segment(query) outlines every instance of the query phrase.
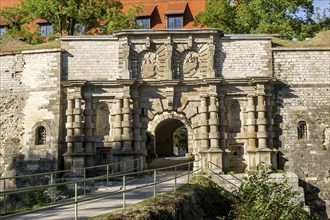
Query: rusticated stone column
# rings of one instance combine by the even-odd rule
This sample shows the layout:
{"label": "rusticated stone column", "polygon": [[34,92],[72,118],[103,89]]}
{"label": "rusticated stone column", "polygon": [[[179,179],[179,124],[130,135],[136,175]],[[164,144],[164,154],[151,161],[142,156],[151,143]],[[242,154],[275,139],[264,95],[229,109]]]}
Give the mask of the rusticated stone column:
{"label": "rusticated stone column", "polygon": [[116,101],[114,111],[114,121],[113,126],[114,134],[113,132],[114,137],[113,144],[113,149],[116,150],[121,150],[122,148],[122,110],[122,99],[118,98]]}
{"label": "rusticated stone column", "polygon": [[84,151],[83,147],[83,143],[84,139],[82,132],[83,127],[82,118],[81,99],[82,98],[78,97],[76,98],[75,99],[75,107],[73,110],[74,121],[73,124],[75,140],[74,143],[74,152],[82,152]]}
{"label": "rusticated stone column", "polygon": [[140,151],[141,149],[141,143],[142,139],[141,132],[141,127],[140,116],[141,112],[139,106],[139,101],[138,97],[133,97],[133,112],[132,110],[133,118],[133,147],[134,151]]}
{"label": "rusticated stone column", "polygon": [[208,111],[207,102],[207,98],[206,96],[202,96],[201,99],[201,107],[199,108],[200,116],[200,123],[199,121],[200,129],[200,133],[198,134],[200,138],[201,142],[201,150],[208,150],[209,146],[208,126]]}
{"label": "rusticated stone column", "polygon": [[272,97],[270,96],[266,96],[266,106],[267,112],[266,110],[267,123],[268,141],[268,146],[269,148],[273,148],[273,127],[274,123],[273,116],[273,112]]}
{"label": "rusticated stone column", "polygon": [[122,115],[123,115],[122,127],[123,135],[122,133],[123,147],[123,151],[132,151],[132,140],[131,135],[132,137],[131,130],[131,116],[130,99],[127,97],[125,97],[123,101]]}
{"label": "rusticated stone column", "polygon": [[257,166],[258,162],[258,159],[256,153],[257,148],[256,147],[256,118],[255,120],[256,108],[254,102],[255,95],[254,94],[250,94],[246,97],[248,97],[248,101],[246,110],[247,114],[247,138],[248,142],[247,151],[248,156],[247,161],[247,168],[250,170],[255,170]]}
{"label": "rusticated stone column", "polygon": [[209,124],[210,130],[209,134],[210,144],[210,149],[214,150],[216,149],[220,149],[219,142],[220,135],[219,132],[218,128],[219,124],[218,113],[218,107],[216,103],[216,101],[217,101],[215,96],[211,96],[210,99],[210,104],[209,109],[210,115]]}
{"label": "rusticated stone column", "polygon": [[266,127],[268,135],[268,148],[270,148],[272,150],[271,155],[271,163],[273,168],[276,169],[277,169],[278,165],[277,154],[278,153],[274,146],[273,139],[274,138],[273,129],[274,122],[273,115],[273,108],[272,97],[273,96],[270,95],[266,96],[266,109],[267,125]]}
{"label": "rusticated stone column", "polygon": [[200,148],[198,153],[200,154],[201,158],[200,166],[202,167],[204,172],[207,172],[208,168],[207,169],[208,165],[209,156],[208,152],[209,148],[209,136],[208,131],[209,133],[208,126],[208,116],[207,95],[202,95],[201,98],[201,105],[199,108],[199,112],[200,116],[198,124],[199,124],[198,132],[197,136],[200,141]]}
{"label": "rusticated stone column", "polygon": [[257,109],[258,115],[257,122],[258,130],[257,134],[258,142],[258,148],[267,148],[267,134],[266,130],[267,120],[265,116],[266,109],[264,95],[262,94],[258,94],[258,100]]}
{"label": "rusticated stone column", "polygon": [[219,117],[220,125],[219,129],[220,135],[220,147],[224,152],[226,148],[226,140],[227,134],[226,136],[225,126],[227,125],[226,120],[226,108],[224,102],[224,96],[222,95],[220,96],[219,97],[219,112],[220,110]]}
{"label": "rusticated stone column", "polygon": [[247,132],[248,140],[248,150],[252,150],[256,149],[256,139],[255,114],[255,110],[256,110],[254,102],[254,95],[248,95],[248,104],[246,110],[247,114],[247,118],[248,134]]}
{"label": "rusticated stone column", "polygon": [[91,98],[86,98],[85,101],[85,108],[84,112],[85,118],[85,139],[84,137],[85,143],[85,152],[87,157],[86,160],[86,166],[93,166],[94,164],[94,158],[95,160],[93,145],[93,111],[92,107]]}
{"label": "rusticated stone column", "polygon": [[227,134],[225,128],[227,124],[226,117],[226,112],[227,112],[224,100],[225,95],[220,95],[219,98],[219,121],[220,127],[219,125],[220,141],[220,149],[221,149],[223,153],[222,158],[222,167],[223,171],[225,171],[229,169],[229,151],[226,144],[227,142]]}
{"label": "rusticated stone column", "polygon": [[67,150],[66,154],[71,154],[73,151],[73,112],[74,104],[72,99],[68,99],[67,102],[67,106],[66,115],[67,117],[66,128],[67,133],[66,136]]}
{"label": "rusticated stone column", "polygon": [[210,113],[209,125],[210,129],[209,135],[210,143],[210,148],[208,152],[208,161],[212,162],[209,167],[214,171],[218,172],[218,173],[222,171],[223,164],[222,157],[222,149],[220,149],[219,140],[220,136],[219,131],[219,121],[218,114],[219,110],[217,104],[217,100],[215,96],[211,96],[210,99],[209,111]]}

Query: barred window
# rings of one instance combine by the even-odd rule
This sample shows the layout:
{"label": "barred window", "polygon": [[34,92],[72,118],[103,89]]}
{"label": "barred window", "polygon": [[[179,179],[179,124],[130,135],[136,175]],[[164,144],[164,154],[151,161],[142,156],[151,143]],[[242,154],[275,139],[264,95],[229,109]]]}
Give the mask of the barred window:
{"label": "barred window", "polygon": [[45,145],[46,143],[46,131],[45,127],[41,126],[39,126],[36,130],[36,143],[34,144],[39,145]]}
{"label": "barred window", "polygon": [[297,128],[298,138],[299,139],[307,139],[307,125],[305,121],[300,121],[298,124]]}

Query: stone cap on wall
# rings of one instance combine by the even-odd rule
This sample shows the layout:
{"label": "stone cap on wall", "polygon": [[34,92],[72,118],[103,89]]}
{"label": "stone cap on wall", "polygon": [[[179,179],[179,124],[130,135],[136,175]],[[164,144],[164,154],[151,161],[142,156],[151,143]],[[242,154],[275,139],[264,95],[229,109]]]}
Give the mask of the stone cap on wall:
{"label": "stone cap on wall", "polygon": [[220,36],[224,36],[223,31],[219,30],[220,29],[208,28],[199,28],[187,29],[181,28],[183,29],[160,29],[156,30],[144,29],[133,29],[121,30],[117,32],[114,33],[115,36],[130,35],[155,35],[182,34],[219,34]]}

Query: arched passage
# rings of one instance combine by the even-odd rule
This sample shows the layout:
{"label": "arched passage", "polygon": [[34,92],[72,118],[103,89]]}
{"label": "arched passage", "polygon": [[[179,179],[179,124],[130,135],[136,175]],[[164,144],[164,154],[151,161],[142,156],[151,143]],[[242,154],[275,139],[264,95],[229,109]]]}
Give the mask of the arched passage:
{"label": "arched passage", "polygon": [[148,125],[148,132],[151,136],[153,145],[150,150],[150,153],[154,153],[158,156],[166,156],[173,155],[173,134],[176,129],[183,126],[186,130],[187,141],[188,145],[187,153],[193,153],[193,141],[192,139],[193,135],[191,126],[188,120],[182,115],[175,112],[167,113],[169,112],[165,112],[156,116]]}
{"label": "arched passage", "polygon": [[173,134],[176,129],[185,125],[180,121],[176,119],[167,119],[158,124],[155,130],[155,140],[156,154],[159,156],[167,156],[174,155],[173,148]]}

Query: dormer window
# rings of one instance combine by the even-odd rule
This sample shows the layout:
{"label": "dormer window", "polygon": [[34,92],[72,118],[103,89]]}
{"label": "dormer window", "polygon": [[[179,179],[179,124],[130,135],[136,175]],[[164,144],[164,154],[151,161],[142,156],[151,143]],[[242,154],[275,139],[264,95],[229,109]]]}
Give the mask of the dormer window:
{"label": "dormer window", "polygon": [[140,28],[145,29],[150,29],[150,17],[139,17],[137,18],[136,19],[136,23]]}
{"label": "dormer window", "polygon": [[145,29],[150,29],[152,25],[151,23],[152,17],[156,7],[155,5],[148,5],[144,7],[141,13],[139,13],[136,17],[136,23],[140,28]]}
{"label": "dormer window", "polygon": [[167,10],[165,11],[166,19],[166,27],[169,29],[183,28],[184,26],[184,15],[187,7],[187,3],[178,3],[174,4],[169,4]]}
{"label": "dormer window", "polygon": [[38,23],[39,27],[39,29],[41,36],[46,36],[52,34],[52,24],[50,23]]}
{"label": "dormer window", "polygon": [[175,15],[176,16],[168,16],[167,19],[167,28],[171,29],[172,28],[182,28],[183,26],[183,16],[179,16]]}
{"label": "dormer window", "polygon": [[2,25],[0,25],[0,37],[4,35],[6,31],[6,26]]}

